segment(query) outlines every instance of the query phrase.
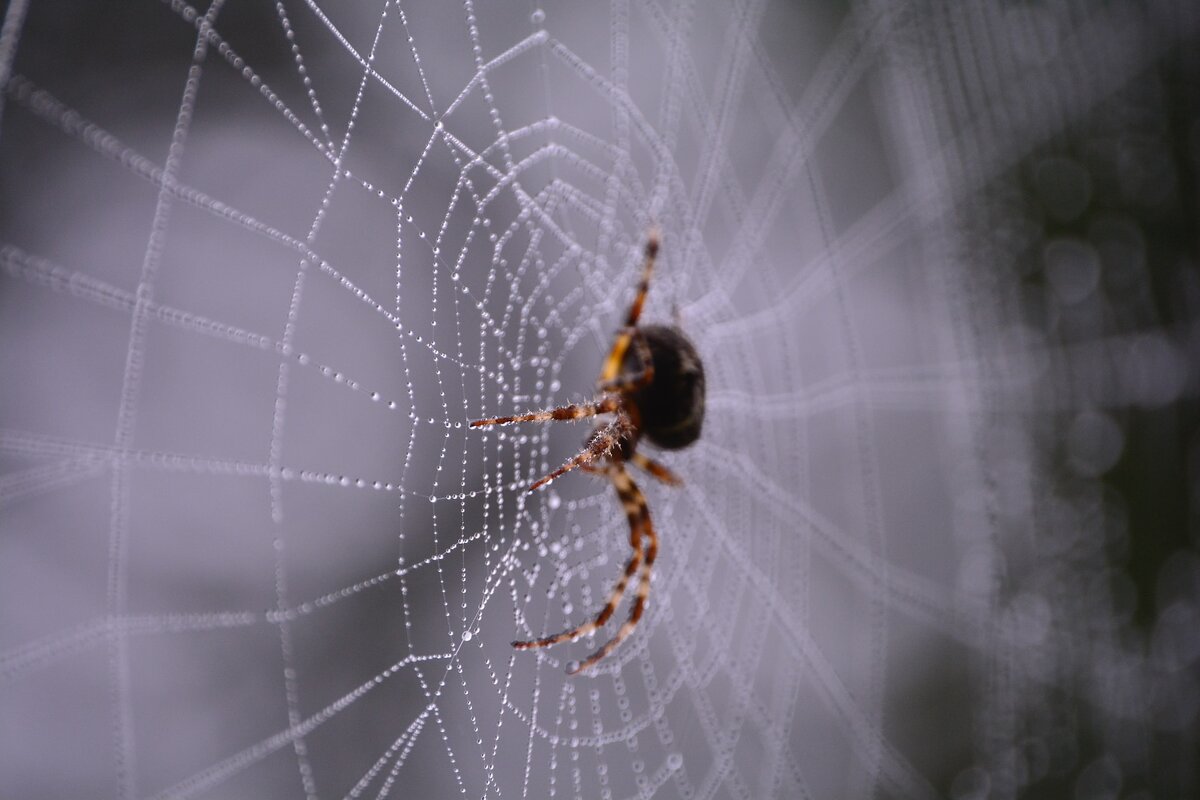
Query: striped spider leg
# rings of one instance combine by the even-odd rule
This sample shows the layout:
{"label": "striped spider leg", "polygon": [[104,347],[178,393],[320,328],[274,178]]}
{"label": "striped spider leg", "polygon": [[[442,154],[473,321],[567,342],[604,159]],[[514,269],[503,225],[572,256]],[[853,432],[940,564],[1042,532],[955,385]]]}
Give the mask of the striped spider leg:
{"label": "striped spider leg", "polygon": [[[551,636],[529,641],[513,641],[513,647],[519,649],[531,649],[549,646],[593,633],[609,621],[623,597],[634,574],[640,570],[637,593],[628,618],[615,635],[585,660],[568,668],[568,674],[576,674],[596,664],[608,655],[636,628],[646,608],[651,583],[652,569],[658,552],[658,539],[644,494],[622,466],[610,463],[602,467],[582,465],[583,471],[607,476],[614,486],[630,525],[630,546],[633,552],[626,564],[623,574],[611,592],[608,601],[594,619],[576,627]],[[634,462],[665,483],[676,485],[682,482],[673,473],[650,459],[635,454]],[[647,540],[643,549],[643,537]]]}
{"label": "striped spider leg", "polygon": [[606,396],[590,403],[573,404],[539,412],[532,412],[521,415],[497,417],[473,421],[468,424],[472,428],[496,425],[505,425],[523,422],[557,421],[581,419],[615,411],[619,406],[619,399],[614,396]]}
{"label": "striped spider leg", "polygon": [[[610,464],[602,468],[587,465],[582,468],[588,472],[607,475],[618,489],[630,528],[630,545],[632,554],[626,564],[623,574],[614,587],[606,604],[593,619],[574,628],[543,638],[527,641],[513,641],[512,646],[517,649],[530,649],[546,647],[593,633],[608,622],[624,594],[631,579],[642,568],[645,557],[642,545],[643,533],[648,529],[649,513],[641,493],[621,468]],[[581,664],[568,669],[569,674],[574,674],[597,662],[603,655],[595,654]],[[606,643],[604,653],[612,649]],[[618,641],[611,644],[614,648]],[[650,536],[654,535],[651,527]]]}
{"label": "striped spider leg", "polygon": [[[609,465],[604,471],[612,482],[630,523],[631,531],[630,542],[634,552],[621,579],[614,588],[605,606],[595,619],[572,632],[553,637],[548,644],[592,632],[607,622],[622,598],[630,578],[640,563],[640,572],[637,591],[627,619],[610,639],[583,661],[568,667],[568,674],[577,674],[593,666],[605,658],[623,642],[638,625],[648,603],[652,572],[658,549],[658,539],[644,495],[621,465]],[[644,550],[639,546],[644,535],[645,539]],[[544,646],[539,642],[536,646]]]}
{"label": "striped spider leg", "polygon": [[534,412],[522,415],[492,418],[471,422],[469,427],[481,427],[491,425],[503,425],[521,422],[580,419],[616,411],[616,416],[612,422],[595,429],[586,441],[583,450],[560,467],[536,481],[529,487],[528,491],[536,490],[570,470],[607,456],[619,447],[622,440],[633,434],[633,423],[623,409],[618,395],[608,394],[591,403],[570,405],[540,412]]}
{"label": "striped spider leg", "polygon": [[[643,272],[633,301],[628,310],[624,327],[617,336],[602,368],[598,383],[601,387],[612,382],[617,378],[626,353],[633,340],[648,291],[659,247],[660,237],[656,228],[650,230],[645,248]],[[641,351],[643,369],[650,368],[650,380],[653,376],[653,369],[648,348]]]}

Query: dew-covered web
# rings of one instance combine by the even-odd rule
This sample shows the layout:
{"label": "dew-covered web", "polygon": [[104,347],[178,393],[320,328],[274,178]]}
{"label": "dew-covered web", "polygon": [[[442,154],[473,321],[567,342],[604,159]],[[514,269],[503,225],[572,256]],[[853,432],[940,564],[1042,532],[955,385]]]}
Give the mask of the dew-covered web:
{"label": "dew-covered web", "polygon": [[[1128,446],[1142,410],[1194,406],[1195,247],[1184,235],[1166,311],[1154,303],[1153,267],[1196,206],[1195,11],[1189,3],[664,2],[229,2],[11,3],[0,31],[0,332],[0,781],[13,797],[841,797],[1188,796],[1200,791],[1195,772],[1200,571],[1194,528],[1139,562],[1134,493],[1110,478],[1148,460]],[[532,494],[525,487],[578,450],[590,422],[467,429],[469,420],[586,400],[635,287],[650,226],[663,238],[644,320],[682,326],[704,357],[709,389],[704,435],[691,449],[655,454],[685,481],[671,488],[636,472],[662,540],[648,610],[632,637],[590,673],[566,676],[605,636],[524,652],[509,645],[579,624],[601,609],[628,556],[628,523],[607,481],[575,472]]]}

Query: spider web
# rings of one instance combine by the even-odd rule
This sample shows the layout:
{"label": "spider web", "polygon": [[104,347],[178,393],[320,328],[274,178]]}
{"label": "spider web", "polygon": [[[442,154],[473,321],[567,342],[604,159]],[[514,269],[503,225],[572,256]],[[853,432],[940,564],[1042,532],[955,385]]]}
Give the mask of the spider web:
{"label": "spider web", "polygon": [[[763,0],[520,4],[140,2],[105,8],[12,1],[0,32],[4,198],[0,292],[4,386],[0,441],[1,771],[18,796],[217,797],[1000,797],[1072,787],[1078,797],[1115,797],[1122,786],[1187,795],[1199,785],[1184,764],[1195,734],[1199,570],[1185,553],[1170,563],[1171,602],[1147,644],[1135,637],[1120,568],[1121,504],[1100,478],[1121,455],[1123,431],[1108,409],[1170,403],[1193,391],[1179,346],[1152,324],[1099,326],[1098,252],[1111,290],[1149,235],[1128,221],[1099,220],[1089,241],[1060,237],[1044,220],[1078,218],[1079,165],[1058,150],[1100,119],[1114,138],[1165,112],[1166,100],[1138,98],[1146,73],[1194,37],[1199,19],[1187,4],[790,4]],[[576,450],[588,428],[566,423],[468,431],[468,420],[584,400],[635,288],[646,231],[657,223],[664,241],[644,320],[681,324],[705,359],[710,395],[703,439],[662,459],[685,480],[678,490],[639,477],[662,540],[648,612],[633,636],[587,676],[564,675],[601,637],[524,653],[508,645],[580,623],[601,608],[627,556],[627,523],[607,483],[574,473],[531,495],[523,489]],[[1143,741],[1164,729],[1176,737],[1157,750]],[[1031,247],[1047,265],[1028,281]],[[1031,168],[1039,206],[1022,194]]]}

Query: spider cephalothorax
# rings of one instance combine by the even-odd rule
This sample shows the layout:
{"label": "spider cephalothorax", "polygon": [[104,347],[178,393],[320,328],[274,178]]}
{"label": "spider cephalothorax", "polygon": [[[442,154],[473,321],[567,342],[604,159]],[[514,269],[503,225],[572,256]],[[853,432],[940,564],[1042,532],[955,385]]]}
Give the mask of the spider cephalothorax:
{"label": "spider cephalothorax", "polygon": [[643,494],[626,471],[625,463],[633,463],[666,484],[677,485],[681,482],[670,470],[636,450],[642,436],[662,449],[680,449],[696,441],[701,432],[705,407],[705,379],[703,365],[693,345],[677,327],[657,325],[638,326],[659,246],[658,233],[651,231],[646,244],[643,274],[623,327],[616,337],[597,381],[597,396],[592,402],[515,416],[491,418],[472,422],[471,427],[551,420],[571,420],[611,413],[613,419],[594,428],[580,453],[530,486],[532,492],[574,468],[607,476],[613,484],[628,519],[633,552],[606,605],[594,619],[575,628],[542,639],[512,642],[519,649],[544,647],[592,633],[606,623],[613,614],[634,574],[639,574],[637,593],[628,619],[608,642],[585,660],[568,670],[573,674],[594,665],[615,649],[636,627],[646,607],[652,569],[657,553],[657,538]]}

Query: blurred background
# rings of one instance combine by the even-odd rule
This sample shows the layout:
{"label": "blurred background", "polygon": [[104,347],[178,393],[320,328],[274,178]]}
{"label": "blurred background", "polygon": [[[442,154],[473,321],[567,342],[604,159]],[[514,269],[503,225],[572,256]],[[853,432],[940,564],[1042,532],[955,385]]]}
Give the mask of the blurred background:
{"label": "blurred background", "polygon": [[[1185,0],[972,3],[613,0],[607,3],[247,2],[8,0],[0,36],[0,795],[16,797],[725,797],[1200,798],[1200,451],[1197,362],[1200,345],[1200,11]],[[704,358],[709,390],[704,436],[690,449],[655,455],[685,480],[673,489],[637,472],[661,540],[648,613],[621,648],[585,676],[563,674],[605,637],[517,653],[508,643],[563,630],[598,612],[628,555],[628,523],[606,482],[574,473],[531,495],[525,487],[578,450],[587,422],[468,430],[471,419],[586,400],[636,285],[647,229],[657,224],[664,240],[644,319],[681,326]]]}

